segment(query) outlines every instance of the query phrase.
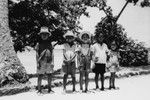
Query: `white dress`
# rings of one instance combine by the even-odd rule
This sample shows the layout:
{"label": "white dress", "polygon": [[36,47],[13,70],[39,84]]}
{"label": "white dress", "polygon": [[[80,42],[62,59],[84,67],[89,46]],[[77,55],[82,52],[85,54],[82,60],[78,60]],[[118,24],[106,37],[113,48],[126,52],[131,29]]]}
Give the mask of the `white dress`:
{"label": "white dress", "polygon": [[110,55],[109,61],[107,67],[108,65],[108,69],[110,72],[114,72],[118,71],[119,63],[118,58],[118,54],[113,52],[111,52]]}

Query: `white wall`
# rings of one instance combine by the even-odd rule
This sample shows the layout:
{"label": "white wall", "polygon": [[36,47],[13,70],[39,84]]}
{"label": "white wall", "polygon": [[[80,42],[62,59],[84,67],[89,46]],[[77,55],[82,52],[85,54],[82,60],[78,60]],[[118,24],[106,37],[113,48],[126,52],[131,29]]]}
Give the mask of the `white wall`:
{"label": "white wall", "polygon": [[[32,74],[36,73],[36,53],[33,49],[32,51],[28,52],[30,51],[21,52],[23,53],[18,52],[18,54],[17,54],[21,62],[25,68],[27,72],[28,73]],[[56,70],[60,68],[61,68],[63,55],[62,56],[62,52],[63,54],[62,49],[56,48],[54,50],[54,70]]]}

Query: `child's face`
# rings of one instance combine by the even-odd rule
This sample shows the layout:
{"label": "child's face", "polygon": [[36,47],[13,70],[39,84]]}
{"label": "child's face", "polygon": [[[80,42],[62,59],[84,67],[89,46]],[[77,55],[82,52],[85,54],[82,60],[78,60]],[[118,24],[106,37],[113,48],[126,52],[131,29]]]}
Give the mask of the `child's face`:
{"label": "child's face", "polygon": [[74,37],[72,36],[66,36],[66,41],[69,42],[73,42],[74,41]]}
{"label": "child's face", "polygon": [[39,36],[41,36],[42,40],[47,40],[49,38],[49,34],[47,33],[43,33]]}
{"label": "child's face", "polygon": [[98,43],[102,43],[104,39],[103,35],[100,34],[97,38],[98,38],[97,41],[98,39]]}
{"label": "child's face", "polygon": [[113,50],[113,51],[117,49],[117,46],[115,42],[111,43],[111,50]]}
{"label": "child's face", "polygon": [[85,41],[89,40],[89,35],[87,34],[83,34],[82,36],[82,40]]}

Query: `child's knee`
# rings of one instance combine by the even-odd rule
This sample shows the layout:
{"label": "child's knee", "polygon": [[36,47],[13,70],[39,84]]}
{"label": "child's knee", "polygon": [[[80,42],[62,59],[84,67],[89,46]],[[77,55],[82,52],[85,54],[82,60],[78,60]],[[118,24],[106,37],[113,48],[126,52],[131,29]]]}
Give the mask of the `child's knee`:
{"label": "child's knee", "polygon": [[48,76],[52,76],[52,74],[50,73],[45,74]]}
{"label": "child's knee", "polygon": [[71,75],[72,79],[75,80],[75,75]]}
{"label": "child's knee", "polygon": [[38,78],[39,78],[43,77],[43,74],[38,74]]}

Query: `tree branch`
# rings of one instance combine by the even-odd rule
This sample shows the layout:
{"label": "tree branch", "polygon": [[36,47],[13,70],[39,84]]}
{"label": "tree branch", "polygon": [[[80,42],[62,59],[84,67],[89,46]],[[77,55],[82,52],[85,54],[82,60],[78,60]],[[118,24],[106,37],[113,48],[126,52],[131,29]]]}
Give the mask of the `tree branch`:
{"label": "tree branch", "polygon": [[127,0],[125,4],[118,15],[115,22],[117,22],[122,13],[128,4],[129,2],[129,0]]}

